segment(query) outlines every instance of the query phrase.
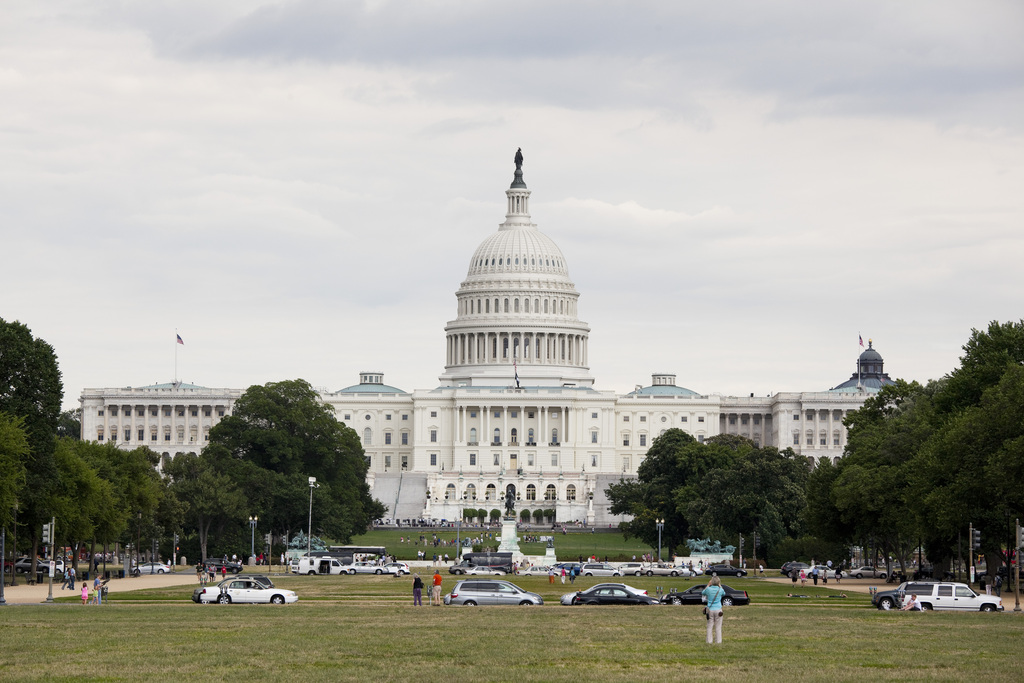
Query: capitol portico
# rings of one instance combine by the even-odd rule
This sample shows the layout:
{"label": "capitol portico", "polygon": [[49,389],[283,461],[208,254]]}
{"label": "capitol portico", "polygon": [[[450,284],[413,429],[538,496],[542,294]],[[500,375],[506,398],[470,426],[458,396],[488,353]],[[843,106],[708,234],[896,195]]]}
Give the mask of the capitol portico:
{"label": "capitol portico", "polygon": [[[518,497],[517,509],[534,521],[609,524],[620,520],[610,514],[604,489],[621,478],[633,478],[653,439],[671,427],[682,429],[701,441],[718,434],[738,434],[764,446],[789,447],[812,460],[839,458],[847,441],[842,419],[889,380],[880,355],[871,346],[861,354],[852,378],[830,390],[743,397],[704,394],[678,386],[674,373],[653,373],[650,384],[623,395],[597,389],[588,363],[589,326],[579,318],[579,296],[562,252],[532,221],[521,155],[517,153],[515,175],[506,195],[506,218],[470,256],[467,274],[457,290],[456,319],[447,322],[444,370],[435,389],[407,391],[385,384],[383,371],[361,372],[359,383],[321,396],[342,421],[360,435],[369,466],[368,479],[375,497],[388,507],[388,517],[403,519],[457,519],[465,509],[498,510],[506,491]],[[110,389],[86,389],[82,397],[82,437],[100,440],[122,428],[110,424],[110,408],[150,404]],[[131,436],[152,436],[148,424],[137,431],[133,423],[118,446],[133,447]],[[165,425],[157,425],[156,451],[167,443]],[[239,390],[215,390],[223,394],[228,413]],[[188,444],[199,450],[205,427],[193,433],[197,441]],[[185,434],[173,424],[169,434]],[[224,414],[210,415],[212,425]]]}

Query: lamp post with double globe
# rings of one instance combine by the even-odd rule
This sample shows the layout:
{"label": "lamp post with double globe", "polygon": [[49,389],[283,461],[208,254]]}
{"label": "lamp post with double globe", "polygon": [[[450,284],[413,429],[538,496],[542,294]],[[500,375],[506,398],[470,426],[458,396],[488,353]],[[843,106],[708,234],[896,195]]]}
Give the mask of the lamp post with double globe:
{"label": "lamp post with double globe", "polygon": [[258,521],[258,516],[249,516],[249,524],[251,528],[251,548],[250,557],[255,557],[254,548],[254,534]]}
{"label": "lamp post with double globe", "polygon": [[658,562],[661,562],[662,533],[664,526],[665,519],[659,517],[656,521],[656,526],[658,530]]}
{"label": "lamp post with double globe", "polygon": [[309,522],[307,540],[307,557],[309,557],[311,553],[311,530],[312,508],[313,491],[317,486],[315,477],[310,477],[308,478],[310,490],[309,515]]}

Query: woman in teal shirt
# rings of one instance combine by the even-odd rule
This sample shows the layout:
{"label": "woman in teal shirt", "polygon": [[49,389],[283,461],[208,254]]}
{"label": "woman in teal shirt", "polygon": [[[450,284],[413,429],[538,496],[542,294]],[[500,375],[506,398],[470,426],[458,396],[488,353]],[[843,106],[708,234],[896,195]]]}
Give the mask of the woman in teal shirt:
{"label": "woman in teal shirt", "polygon": [[[702,596],[706,599],[707,623],[706,642],[709,644],[722,643],[722,628],[723,614],[722,599],[725,595],[725,591],[721,586],[720,578],[714,574],[712,579],[702,592]],[[714,633],[715,641],[711,640]]]}

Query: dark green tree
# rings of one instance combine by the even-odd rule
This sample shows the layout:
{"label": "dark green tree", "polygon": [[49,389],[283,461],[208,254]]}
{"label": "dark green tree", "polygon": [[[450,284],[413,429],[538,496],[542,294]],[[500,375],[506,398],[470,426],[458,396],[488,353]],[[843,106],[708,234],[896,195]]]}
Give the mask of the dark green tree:
{"label": "dark green tree", "polygon": [[612,503],[611,514],[630,514],[633,520],[619,524],[626,537],[636,537],[655,548],[658,540],[657,519],[665,519],[662,541],[669,553],[691,536],[691,522],[686,503],[700,495],[698,484],[707,471],[729,465],[736,456],[735,443],[721,444],[700,444],[690,435],[679,429],[674,428],[655,438],[643,461],[637,469],[637,479],[621,481],[605,490]]}
{"label": "dark green tree", "polygon": [[23,495],[26,479],[25,461],[29,454],[29,443],[23,427],[23,420],[5,413],[0,413],[0,527],[9,528],[13,521],[13,510]]}
{"label": "dark green tree", "polygon": [[79,441],[81,437],[81,408],[61,412],[59,419],[56,433],[58,437],[64,437]]}
{"label": "dark green tree", "polygon": [[256,513],[276,531],[300,529],[306,526],[309,496],[308,477],[315,477],[317,486],[313,496],[314,532],[344,543],[367,529],[372,520],[385,514],[385,507],[371,497],[365,479],[367,467],[361,443],[355,431],[339,422],[332,408],[322,403],[317,393],[303,380],[291,380],[250,387],[236,403],[232,414],[212,429],[207,450],[215,461],[234,460],[238,467],[221,469],[244,481],[259,482],[259,488],[246,485],[246,513]]}
{"label": "dark green tree", "polygon": [[18,322],[10,322],[0,319],[0,411],[23,420],[23,428],[27,436],[29,451],[25,460],[26,488],[32,495],[19,502],[18,522],[25,527],[32,542],[32,556],[35,557],[43,523],[50,522],[51,511],[45,508],[58,478],[54,454],[56,434],[63,394],[61,375],[54,349],[43,340],[34,338],[29,328]]}

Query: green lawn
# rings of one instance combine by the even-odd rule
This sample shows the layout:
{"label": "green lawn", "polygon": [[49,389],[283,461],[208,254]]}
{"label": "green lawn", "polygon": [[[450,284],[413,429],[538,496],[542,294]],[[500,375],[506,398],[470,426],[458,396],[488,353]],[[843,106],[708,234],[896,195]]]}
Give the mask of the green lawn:
{"label": "green lawn", "polygon": [[[647,552],[657,555],[657,548],[652,548],[635,539],[625,540],[621,532],[602,530],[598,533],[572,531],[566,534],[555,533],[554,543],[559,559],[568,561],[582,555],[586,557],[592,554],[603,560],[606,556],[612,562],[629,561],[634,554],[638,557]],[[399,560],[416,559],[417,550],[426,550],[428,560],[435,551],[442,555],[446,552],[454,558],[456,548],[452,546],[433,546],[432,541],[435,534],[439,539],[455,542],[456,530],[413,529],[401,530],[374,530],[352,539],[351,545],[382,545]],[[550,530],[520,532],[520,550],[527,555],[545,555],[546,543],[526,543],[521,540],[527,535],[551,535]],[[500,530],[485,530],[478,528],[463,528],[462,537],[476,537],[483,533],[489,533],[493,536],[487,542],[496,547],[500,540]],[[663,557],[668,560],[667,549],[663,547]],[[426,545],[420,542],[420,536],[424,537]],[[403,536],[407,542],[399,542]]]}
{"label": "green lawn", "polygon": [[[516,577],[515,583],[545,595],[545,606],[522,608],[412,608],[410,580],[369,576],[341,577],[274,577],[278,584],[298,590],[301,602],[292,606],[195,605],[188,600],[192,586],[113,595],[109,605],[84,607],[71,601],[55,605],[14,605],[0,608],[0,676],[4,679],[233,679],[257,677],[279,680],[433,681],[443,679],[482,681],[625,681],[668,680],[845,681],[1018,679],[1024,620],[1017,614],[889,613],[870,609],[865,595],[848,594],[848,599],[826,598],[833,590],[807,588],[813,599],[787,599],[790,586],[753,579],[726,580],[729,585],[749,591],[755,604],[726,610],[725,645],[709,649],[704,643],[704,621],[697,607],[574,608],[557,606],[557,597],[569,587],[550,586],[544,577]],[[645,588],[694,585],[698,580],[630,577],[625,582]],[[445,590],[451,589],[455,578],[445,575]],[[597,582],[580,579],[575,589]]]}

